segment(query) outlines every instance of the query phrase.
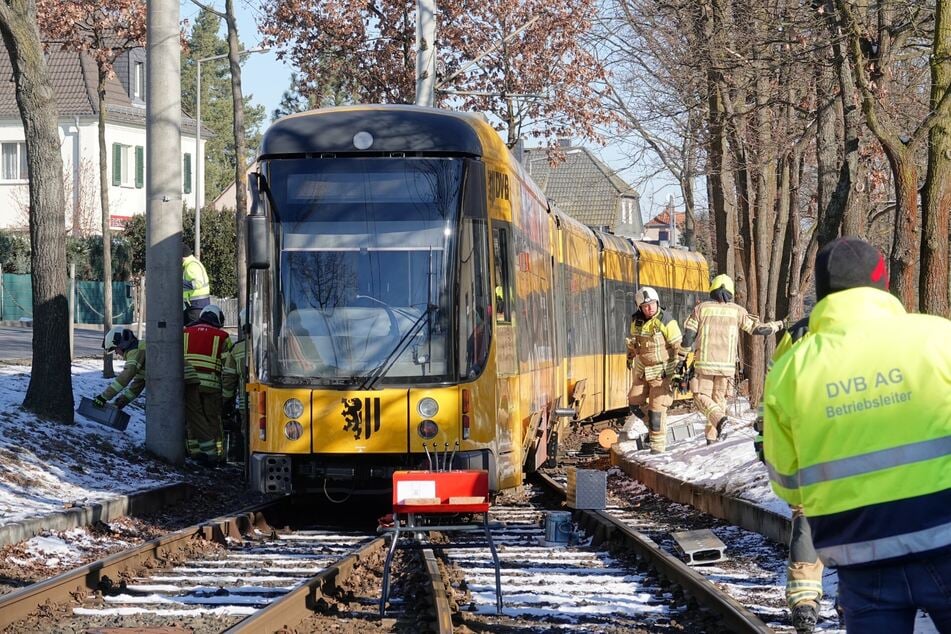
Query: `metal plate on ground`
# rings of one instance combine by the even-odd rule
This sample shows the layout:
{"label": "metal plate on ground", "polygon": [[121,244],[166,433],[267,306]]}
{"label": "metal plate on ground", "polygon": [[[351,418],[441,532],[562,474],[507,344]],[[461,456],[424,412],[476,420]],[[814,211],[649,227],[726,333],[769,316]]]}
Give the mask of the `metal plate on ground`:
{"label": "metal plate on ground", "polygon": [[675,541],[683,554],[684,561],[689,565],[701,565],[719,562],[725,560],[725,545],[710,529],[701,529],[671,533],[671,536]]}
{"label": "metal plate on ground", "polygon": [[598,470],[580,469],[569,467],[567,471],[567,483],[566,490],[568,507],[575,509],[604,509],[606,505],[606,472]]}
{"label": "metal plate on ground", "polygon": [[667,445],[689,439],[696,434],[691,417],[687,417],[677,421],[668,421],[667,426]]}

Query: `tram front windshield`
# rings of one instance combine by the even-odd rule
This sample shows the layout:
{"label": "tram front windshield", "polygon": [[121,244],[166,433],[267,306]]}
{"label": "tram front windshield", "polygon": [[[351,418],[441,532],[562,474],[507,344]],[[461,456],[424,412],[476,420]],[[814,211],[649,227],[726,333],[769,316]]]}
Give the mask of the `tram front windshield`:
{"label": "tram front windshield", "polygon": [[274,321],[271,328],[272,376],[287,382],[342,384],[365,389],[379,383],[439,381],[450,373],[449,345],[451,286],[447,283],[456,223],[459,216],[463,169],[461,160],[410,158],[330,158],[274,160],[269,163],[268,176],[278,253]]}

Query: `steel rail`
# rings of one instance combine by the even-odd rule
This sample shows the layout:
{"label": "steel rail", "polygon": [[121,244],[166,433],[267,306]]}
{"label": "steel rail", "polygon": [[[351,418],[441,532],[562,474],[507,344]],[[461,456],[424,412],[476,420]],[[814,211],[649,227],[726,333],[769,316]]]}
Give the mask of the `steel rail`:
{"label": "steel rail", "polygon": [[226,634],[256,634],[293,631],[316,612],[318,602],[323,598],[333,598],[338,586],[346,582],[360,563],[383,554],[385,539],[379,537],[366,544],[357,551],[344,557],[290,592],[226,630]]}
{"label": "steel rail", "polygon": [[440,572],[436,556],[432,549],[425,549],[422,553],[424,560],[425,570],[429,578],[426,591],[432,596],[436,630],[437,634],[452,634],[454,630],[452,620],[452,612],[449,600],[449,594]]}
{"label": "steel rail", "polygon": [[22,588],[0,597],[0,631],[36,612],[41,605],[67,603],[118,582],[123,573],[134,571],[151,559],[165,559],[183,550],[196,538],[216,541],[223,544],[228,537],[240,538],[242,534],[254,527],[265,527],[263,512],[281,503],[282,498],[243,509],[236,513],[212,519],[149,541],[131,549],[114,554],[43,581]]}
{"label": "steel rail", "polygon": [[[594,510],[574,510],[575,517],[581,520],[581,524],[594,535],[595,543],[608,542],[619,542],[632,548],[640,559],[644,560],[661,575],[680,587],[688,596],[717,613],[722,619],[724,625],[734,632],[765,634],[774,632],[744,606],[727,594],[719,590],[713,583],[661,548],[651,539],[630,527],[622,521],[606,511]],[[553,493],[566,498],[566,490],[545,473],[535,473],[538,480]]]}

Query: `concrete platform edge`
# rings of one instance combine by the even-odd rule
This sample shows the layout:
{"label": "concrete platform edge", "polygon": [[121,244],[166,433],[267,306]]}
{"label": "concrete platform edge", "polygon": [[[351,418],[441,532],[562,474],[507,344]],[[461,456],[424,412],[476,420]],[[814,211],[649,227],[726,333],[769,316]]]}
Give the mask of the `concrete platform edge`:
{"label": "concrete platform edge", "polygon": [[708,488],[682,481],[676,478],[627,459],[611,448],[611,464],[619,468],[654,492],[676,502],[689,505],[701,511],[735,525],[760,534],[777,543],[788,545],[791,531],[791,522],[789,518],[755,505],[751,502],[727,496]]}
{"label": "concrete platform edge", "polygon": [[120,496],[80,507],[72,508],[29,519],[0,526],[0,547],[17,543],[31,538],[47,530],[59,531],[92,525],[98,522],[109,522],[124,516],[134,516],[159,510],[164,506],[184,499],[188,496],[190,488],[187,483],[180,482],[153,489]]}

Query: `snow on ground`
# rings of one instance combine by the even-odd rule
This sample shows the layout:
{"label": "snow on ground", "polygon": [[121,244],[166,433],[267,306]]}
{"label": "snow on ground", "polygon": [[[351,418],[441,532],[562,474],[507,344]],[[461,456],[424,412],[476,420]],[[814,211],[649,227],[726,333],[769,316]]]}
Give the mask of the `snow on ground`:
{"label": "snow on ground", "polygon": [[638,450],[634,442],[626,442],[618,444],[617,451],[628,460],[643,464],[655,470],[698,485],[712,489],[730,496],[743,499],[787,517],[791,516],[788,505],[776,497],[770,488],[766,469],[756,456],[753,445],[754,432],[751,426],[757,412],[750,409],[747,400],[740,398],[727,412],[731,419],[726,426],[727,438],[707,447],[703,432],[705,419],[698,412],[669,416],[669,424],[682,420],[692,423],[696,435],[692,438],[669,446],[666,453],[655,455],[643,450]]}
{"label": "snow on ground", "polygon": [[[132,419],[125,431],[119,431],[76,415],[74,426],[44,420],[20,407],[29,384],[31,367],[22,365],[0,365],[0,526],[33,517],[179,481],[181,477],[169,467],[145,454],[145,427],[144,394],[126,408]],[[73,400],[78,407],[81,396],[91,397],[101,392],[112,380],[102,378],[102,359],[82,359],[72,363]],[[117,360],[115,369],[117,373],[122,369],[122,362]]]}

